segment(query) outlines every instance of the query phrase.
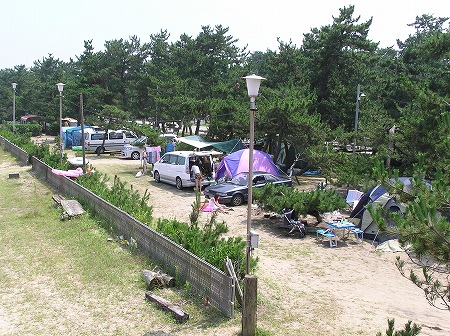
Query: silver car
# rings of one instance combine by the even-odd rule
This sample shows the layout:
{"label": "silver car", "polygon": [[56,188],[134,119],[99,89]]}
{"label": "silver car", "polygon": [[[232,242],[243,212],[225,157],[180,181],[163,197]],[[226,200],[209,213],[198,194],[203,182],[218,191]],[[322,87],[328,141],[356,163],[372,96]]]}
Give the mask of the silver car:
{"label": "silver car", "polygon": [[146,143],[147,141],[147,137],[143,136],[142,136],[135,141],[129,144],[124,145],[122,148],[121,153],[121,157],[124,158],[130,158],[134,160],[140,160],[143,152],[144,152]]}

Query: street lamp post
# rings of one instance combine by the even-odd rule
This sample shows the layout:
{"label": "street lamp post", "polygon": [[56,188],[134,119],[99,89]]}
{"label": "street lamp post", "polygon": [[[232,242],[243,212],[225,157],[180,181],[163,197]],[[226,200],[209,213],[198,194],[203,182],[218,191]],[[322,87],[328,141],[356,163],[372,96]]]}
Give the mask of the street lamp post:
{"label": "street lamp post", "polygon": [[59,112],[59,119],[60,139],[60,145],[59,143],[60,151],[60,164],[62,167],[63,150],[62,123],[62,95],[64,87],[65,84],[61,83],[56,84],[56,85],[59,92],[59,103],[60,107]]}
{"label": "street lamp post", "polygon": [[13,115],[12,119],[13,127],[13,133],[17,132],[16,131],[15,124],[15,98],[17,83],[12,83],[13,93]]}
{"label": "street lamp post", "polygon": [[252,200],[252,191],[253,169],[253,162],[254,140],[254,123],[255,111],[257,110],[255,101],[258,94],[259,89],[261,81],[265,79],[265,78],[253,74],[242,78],[246,80],[247,89],[250,100],[250,131],[249,154],[249,163],[248,186],[248,198],[247,221],[247,235],[246,258],[246,274],[249,274],[250,270],[250,263],[251,241],[251,222]]}
{"label": "street lamp post", "polygon": [[255,111],[257,110],[255,101],[258,94],[261,81],[265,79],[265,78],[253,74],[253,75],[243,77],[246,81],[247,88],[250,99],[250,131],[249,154],[248,191],[247,227],[246,263],[246,273],[244,281],[244,291],[242,317],[242,335],[245,336],[255,335],[257,321],[256,317],[257,305],[257,278],[249,274],[250,272],[251,237],[251,220],[252,208],[253,162],[254,140],[254,123]]}
{"label": "street lamp post", "polygon": [[355,122],[355,131],[353,145],[353,154],[357,153],[356,152],[356,137],[358,129],[358,120],[359,108],[361,97],[364,97],[365,95],[365,94],[360,92],[360,84],[358,84],[357,87],[356,105]]}

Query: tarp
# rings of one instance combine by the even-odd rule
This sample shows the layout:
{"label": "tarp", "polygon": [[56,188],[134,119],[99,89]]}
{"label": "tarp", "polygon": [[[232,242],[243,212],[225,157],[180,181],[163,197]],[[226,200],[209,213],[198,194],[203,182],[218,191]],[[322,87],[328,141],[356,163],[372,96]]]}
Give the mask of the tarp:
{"label": "tarp", "polygon": [[205,141],[202,137],[195,135],[190,136],[181,137],[176,140],[179,142],[185,143],[194,147],[200,149],[208,147],[213,147],[218,150],[225,153],[230,154],[234,152],[244,148],[244,146],[241,139],[237,139],[221,142],[211,142]]}
{"label": "tarp", "polygon": [[225,153],[230,154],[245,148],[245,147],[241,139],[233,139],[235,140],[231,140],[222,142],[217,142],[212,144],[211,146],[220,151]]}
{"label": "tarp", "polygon": [[[249,149],[242,149],[224,157],[220,163],[218,169],[216,173],[216,180],[220,179],[224,177],[231,178],[237,174],[243,172],[249,172]],[[278,169],[274,163],[270,155],[262,151],[254,150],[253,159],[253,171],[263,172],[267,172],[276,175],[280,175]]]}
{"label": "tarp", "polygon": [[[81,126],[78,126],[74,127],[62,127],[63,131],[62,135],[63,137],[63,141],[65,148],[70,148],[73,146],[80,146],[81,144],[81,131],[82,127]],[[90,126],[84,126],[84,130],[93,128]]]}
{"label": "tarp", "polygon": [[390,240],[384,241],[384,242],[380,244],[376,247],[376,251],[383,252],[403,252],[404,250],[400,245],[397,239],[392,239]]}

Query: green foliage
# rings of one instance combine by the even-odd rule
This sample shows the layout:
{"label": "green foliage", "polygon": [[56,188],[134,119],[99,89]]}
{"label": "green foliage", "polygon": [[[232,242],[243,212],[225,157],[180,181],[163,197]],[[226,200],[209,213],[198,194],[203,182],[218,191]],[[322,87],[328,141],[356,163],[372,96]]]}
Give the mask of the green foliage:
{"label": "green foliage", "polygon": [[15,127],[18,134],[24,134],[33,136],[37,136],[41,134],[42,132],[42,125],[41,125],[38,123],[34,123],[20,124],[16,123]]}
{"label": "green foliage", "polygon": [[26,151],[30,156],[34,156],[39,159],[53,168],[65,170],[69,168],[69,163],[67,160],[67,155],[63,153],[62,163],[60,157],[60,152],[53,147],[46,143],[43,143],[38,145],[31,141],[30,137],[30,133],[19,134],[17,133],[15,134],[11,131],[4,127],[0,128],[0,134],[19,147]]}
{"label": "green foliage", "polygon": [[[419,334],[421,330],[421,327],[415,324],[415,323],[411,326],[412,321],[408,321],[405,325],[405,328],[402,330],[395,331],[394,326],[395,319],[389,320],[388,318],[388,328],[386,331],[386,336],[415,336]],[[378,332],[376,336],[382,336],[382,332]]]}
{"label": "green foliage", "polygon": [[[448,170],[444,171],[440,169],[431,170],[424,156],[419,154],[418,163],[413,165],[412,183],[410,188],[406,189],[402,183],[398,181],[399,171],[394,169],[394,175],[391,179],[381,163],[376,164],[374,170],[379,180],[394,198],[405,205],[405,211],[401,213],[392,213],[383,211],[383,209],[370,207],[369,210],[372,216],[382,230],[388,233],[393,233],[399,236],[399,241],[404,245],[411,245],[407,252],[411,259],[423,267],[423,276],[417,275],[412,269],[409,276],[411,281],[424,291],[426,298],[431,305],[443,310],[450,310],[450,284],[447,279],[450,272],[450,224],[449,220],[450,212],[450,176]],[[447,137],[450,127],[445,116],[439,124],[440,129]],[[406,274],[403,269],[404,263],[397,260],[397,265],[402,275]],[[425,182],[426,176],[434,176],[430,187]],[[449,159],[444,155],[441,159],[448,165]],[[396,227],[389,227],[387,223],[396,222]]]}
{"label": "green foliage", "polygon": [[[158,219],[156,225],[155,229],[166,237],[203,259],[220,269],[224,269],[223,262],[227,256],[232,260],[243,267],[245,241],[240,237],[220,238],[221,234],[228,232],[227,226],[223,223],[216,223],[217,214],[212,214],[210,220],[201,227],[197,221],[200,202],[200,197],[198,192],[197,194],[196,201],[193,205],[193,210],[196,214],[196,216],[191,215],[191,225],[176,220]],[[77,182],[105,200],[125,211],[135,218],[148,226],[152,226],[152,207],[147,204],[150,195],[146,191],[142,198],[135,190],[126,188],[126,183],[121,182],[119,178],[115,176],[112,186],[108,187],[110,180],[105,174],[97,173],[92,174],[86,174],[79,177]]]}
{"label": "green foliage", "polygon": [[221,238],[220,236],[229,231],[225,223],[216,223],[216,214],[212,214],[210,220],[201,227],[197,222],[191,223],[190,225],[176,220],[158,219],[156,227],[156,230],[168,238],[175,242],[219,269],[224,270],[224,260],[228,257],[236,264],[241,265],[241,270],[245,267],[244,263],[246,242],[240,237]]}
{"label": "green foliage", "polygon": [[104,174],[96,172],[96,173],[81,175],[77,180],[78,183],[91,191],[95,194],[126,212],[138,220],[147,225],[151,225],[153,208],[147,203],[150,196],[147,191],[142,196],[136,191],[132,189],[128,189],[126,183],[121,181],[116,175],[112,185],[110,188],[109,178]]}
{"label": "green foliage", "polygon": [[300,215],[306,216],[308,214],[316,217],[319,222],[321,221],[320,213],[331,211],[338,209],[343,209],[346,205],[345,200],[334,190],[322,190],[318,189],[310,192],[299,191],[294,188],[288,187],[284,185],[280,186],[276,186],[272,184],[268,184],[262,188],[258,188],[254,190],[254,199],[260,203],[263,208],[269,211],[273,211],[279,213],[284,209],[293,209]]}

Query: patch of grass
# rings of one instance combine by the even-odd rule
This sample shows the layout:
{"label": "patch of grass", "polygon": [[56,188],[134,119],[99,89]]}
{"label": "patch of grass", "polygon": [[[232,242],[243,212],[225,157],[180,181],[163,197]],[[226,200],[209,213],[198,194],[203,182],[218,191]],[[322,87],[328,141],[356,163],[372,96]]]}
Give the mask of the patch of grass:
{"label": "patch of grass", "polygon": [[[175,335],[185,335],[187,330],[192,333],[205,334],[218,326],[238,330],[240,319],[229,320],[210,307],[198,304],[197,299],[188,295],[181,289],[164,289],[158,290],[161,295],[191,314],[189,321],[182,325],[176,323],[169,313],[160,310],[145,300],[145,284],[141,278],[141,270],[156,267],[147,258],[124,247],[110,238],[109,232],[97,217],[87,214],[64,221],[60,220],[62,209],[56,206],[51,197],[53,192],[39,180],[33,180],[28,167],[7,166],[4,153],[0,147],[0,165],[2,169],[0,180],[0,270],[0,296],[2,300],[2,329],[11,334],[44,335],[141,335],[151,331],[159,330]],[[21,170],[20,180],[7,179],[8,170],[13,171]]]}

